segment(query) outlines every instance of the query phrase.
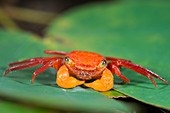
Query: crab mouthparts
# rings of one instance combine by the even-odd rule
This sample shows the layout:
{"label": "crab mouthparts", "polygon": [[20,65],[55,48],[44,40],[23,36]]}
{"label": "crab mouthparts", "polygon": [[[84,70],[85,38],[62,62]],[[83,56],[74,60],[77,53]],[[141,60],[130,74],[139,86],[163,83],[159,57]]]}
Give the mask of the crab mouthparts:
{"label": "crab mouthparts", "polygon": [[95,73],[94,72],[82,71],[75,75],[76,77],[77,78],[83,80],[89,80],[93,78],[94,78]]}
{"label": "crab mouthparts", "polygon": [[80,72],[79,75],[82,76],[89,76],[91,75],[87,72]]}
{"label": "crab mouthparts", "polygon": [[95,68],[88,70],[75,67],[74,68],[70,68],[70,69],[72,76],[76,77],[78,79],[83,80],[87,80],[96,79],[100,77],[102,72],[102,70],[97,70],[97,68]]}
{"label": "crab mouthparts", "polygon": [[73,76],[74,76],[79,79],[82,80],[86,80],[97,79],[101,74],[95,70],[90,70],[92,71],[87,70],[89,71],[85,70],[82,70],[80,71],[80,70],[76,72],[78,73],[75,72]]}

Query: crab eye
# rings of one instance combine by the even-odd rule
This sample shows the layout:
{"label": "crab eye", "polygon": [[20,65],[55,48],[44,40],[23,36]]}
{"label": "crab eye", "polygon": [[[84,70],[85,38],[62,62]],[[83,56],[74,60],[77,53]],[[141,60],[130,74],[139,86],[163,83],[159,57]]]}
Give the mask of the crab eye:
{"label": "crab eye", "polygon": [[65,57],[65,62],[70,65],[71,63],[71,59],[69,57]]}
{"label": "crab eye", "polygon": [[102,68],[106,66],[107,65],[107,61],[106,60],[102,60],[100,64],[99,63],[100,68]]}

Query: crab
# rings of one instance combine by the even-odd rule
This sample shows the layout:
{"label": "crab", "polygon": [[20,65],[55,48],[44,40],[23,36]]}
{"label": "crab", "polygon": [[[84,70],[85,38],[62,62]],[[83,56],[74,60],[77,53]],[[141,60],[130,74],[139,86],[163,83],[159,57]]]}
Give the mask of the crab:
{"label": "crab", "polygon": [[57,70],[56,81],[57,85],[62,88],[73,88],[80,85],[91,88],[98,91],[107,91],[113,88],[114,83],[114,79],[113,75],[115,74],[119,77],[125,82],[130,82],[130,80],[123,75],[119,69],[119,68],[123,66],[123,67],[128,68],[136,72],[149,78],[154,85],[156,87],[157,87],[156,83],[153,78],[154,77],[161,80],[162,81],[166,84],[168,84],[168,82],[164,79],[155,73],[137,64],[132,63],[130,60],[112,57],[104,57],[98,53],[85,51],[80,51],[76,50],[69,53],[61,51],[57,51],[45,50],[44,53],[47,54],[52,54],[55,56],[49,57],[40,57],[28,59],[17,62],[13,62],[9,64],[9,68],[5,71],[4,75],[7,75],[10,71],[19,70],[32,67],[41,64],[42,66],[36,70],[35,71],[32,76],[32,83],[34,83],[34,80],[38,74],[39,74],[46,70],[47,68],[52,67],[56,69]]}

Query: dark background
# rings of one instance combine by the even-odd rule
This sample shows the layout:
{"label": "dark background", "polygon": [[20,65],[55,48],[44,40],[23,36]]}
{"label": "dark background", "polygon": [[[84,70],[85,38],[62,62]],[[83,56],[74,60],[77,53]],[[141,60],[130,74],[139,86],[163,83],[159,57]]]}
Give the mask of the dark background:
{"label": "dark background", "polygon": [[[43,36],[44,32],[43,32],[44,30],[49,24],[52,20],[61,14],[70,9],[81,5],[94,3],[97,2],[108,2],[111,0],[70,0],[72,1],[66,0],[1,0],[0,3],[0,8],[4,11],[5,15],[6,16],[11,20],[9,21],[13,21],[16,26],[20,29],[32,32],[41,36]],[[35,20],[37,21],[33,21],[35,17],[30,15],[27,16],[30,18],[25,17],[24,19],[24,14],[19,12],[23,10],[36,12],[38,13],[38,11],[44,12],[49,14],[50,16],[43,18],[38,18],[38,15],[37,16]],[[0,26],[3,27],[5,27],[2,22],[0,22]],[[19,13],[21,14],[18,14]],[[40,19],[42,20],[39,20]],[[41,21],[43,22],[40,22]]]}

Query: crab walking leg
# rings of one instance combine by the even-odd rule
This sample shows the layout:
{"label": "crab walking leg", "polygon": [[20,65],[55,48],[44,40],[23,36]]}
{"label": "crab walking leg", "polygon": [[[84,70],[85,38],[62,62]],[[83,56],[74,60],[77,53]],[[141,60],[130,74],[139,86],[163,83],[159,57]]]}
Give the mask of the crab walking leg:
{"label": "crab walking leg", "polygon": [[62,58],[60,57],[56,57],[46,58],[42,58],[41,57],[37,58],[28,59],[21,61],[17,62],[13,62],[9,64],[9,67],[4,74],[5,75],[6,75],[11,71],[17,70],[21,70],[27,68],[28,68],[39,65],[40,64],[44,65],[45,64],[48,62],[53,63],[54,61],[53,67],[54,65],[56,69],[59,67],[62,62]]}
{"label": "crab walking leg", "polygon": [[161,80],[162,81],[166,84],[168,84],[168,82],[161,77],[155,73],[147,69],[140,66],[141,65],[134,64],[130,62],[121,62],[121,66],[123,66],[127,68],[131,69],[147,77],[151,80],[155,87],[157,86],[156,83],[152,77],[152,76],[156,78]]}
{"label": "crab walking leg", "polygon": [[162,81],[166,84],[168,84],[168,82],[164,79],[155,73],[147,69],[142,67],[142,66],[135,64],[129,61],[123,60],[116,60],[118,61],[113,61],[109,64],[111,65],[115,65],[119,67],[123,66],[130,69],[143,75],[149,78],[154,85],[156,87],[157,87],[156,83],[153,78],[154,77],[161,80]]}
{"label": "crab walking leg", "polygon": [[91,83],[85,83],[84,85],[88,87],[92,88],[98,91],[107,91],[111,89],[112,87],[113,89],[113,81],[114,83],[113,79],[114,79],[112,74],[110,70],[106,68],[103,72],[102,75],[103,76],[99,79],[98,79]]}
{"label": "crab walking leg", "polygon": [[52,67],[54,67],[57,71],[62,64],[62,59],[61,58],[57,58],[50,61],[46,62],[44,62],[42,66],[35,71],[32,76],[32,83],[34,83],[34,81],[37,75],[41,73],[47,69],[47,68]]}
{"label": "crab walking leg", "polygon": [[130,80],[121,74],[121,73],[118,67],[117,67],[113,65],[112,64],[112,68],[114,69],[116,75],[122,79],[122,80],[126,82],[130,82]]}
{"label": "crab walking leg", "polygon": [[16,70],[20,70],[31,67],[35,66],[39,64],[39,62],[29,62],[31,63],[20,65],[10,67],[5,71],[4,76],[5,76],[10,72]]}
{"label": "crab walking leg", "polygon": [[10,68],[12,66],[21,65],[25,65],[32,62],[39,62],[40,65],[42,62],[49,61],[55,58],[44,58],[40,57],[38,58],[33,58],[20,61],[17,62],[13,62],[9,64]]}
{"label": "crab walking leg", "polygon": [[36,61],[34,59],[33,57],[33,59],[29,59],[21,61],[15,62],[10,63],[9,66],[21,65],[25,64]]}
{"label": "crab walking leg", "polygon": [[51,67],[51,63],[49,62],[45,64],[36,70],[35,71],[32,76],[32,84],[33,84],[36,77],[36,76],[44,71],[48,68]]}
{"label": "crab walking leg", "polygon": [[67,67],[64,65],[60,67],[57,73],[56,82],[58,85],[59,86],[63,88],[72,88],[85,83],[84,82],[84,81],[77,80],[77,79],[69,75],[69,73]]}
{"label": "crab walking leg", "polygon": [[66,55],[67,53],[68,52],[58,51],[45,50],[44,53],[47,54],[53,54],[62,55]]}

